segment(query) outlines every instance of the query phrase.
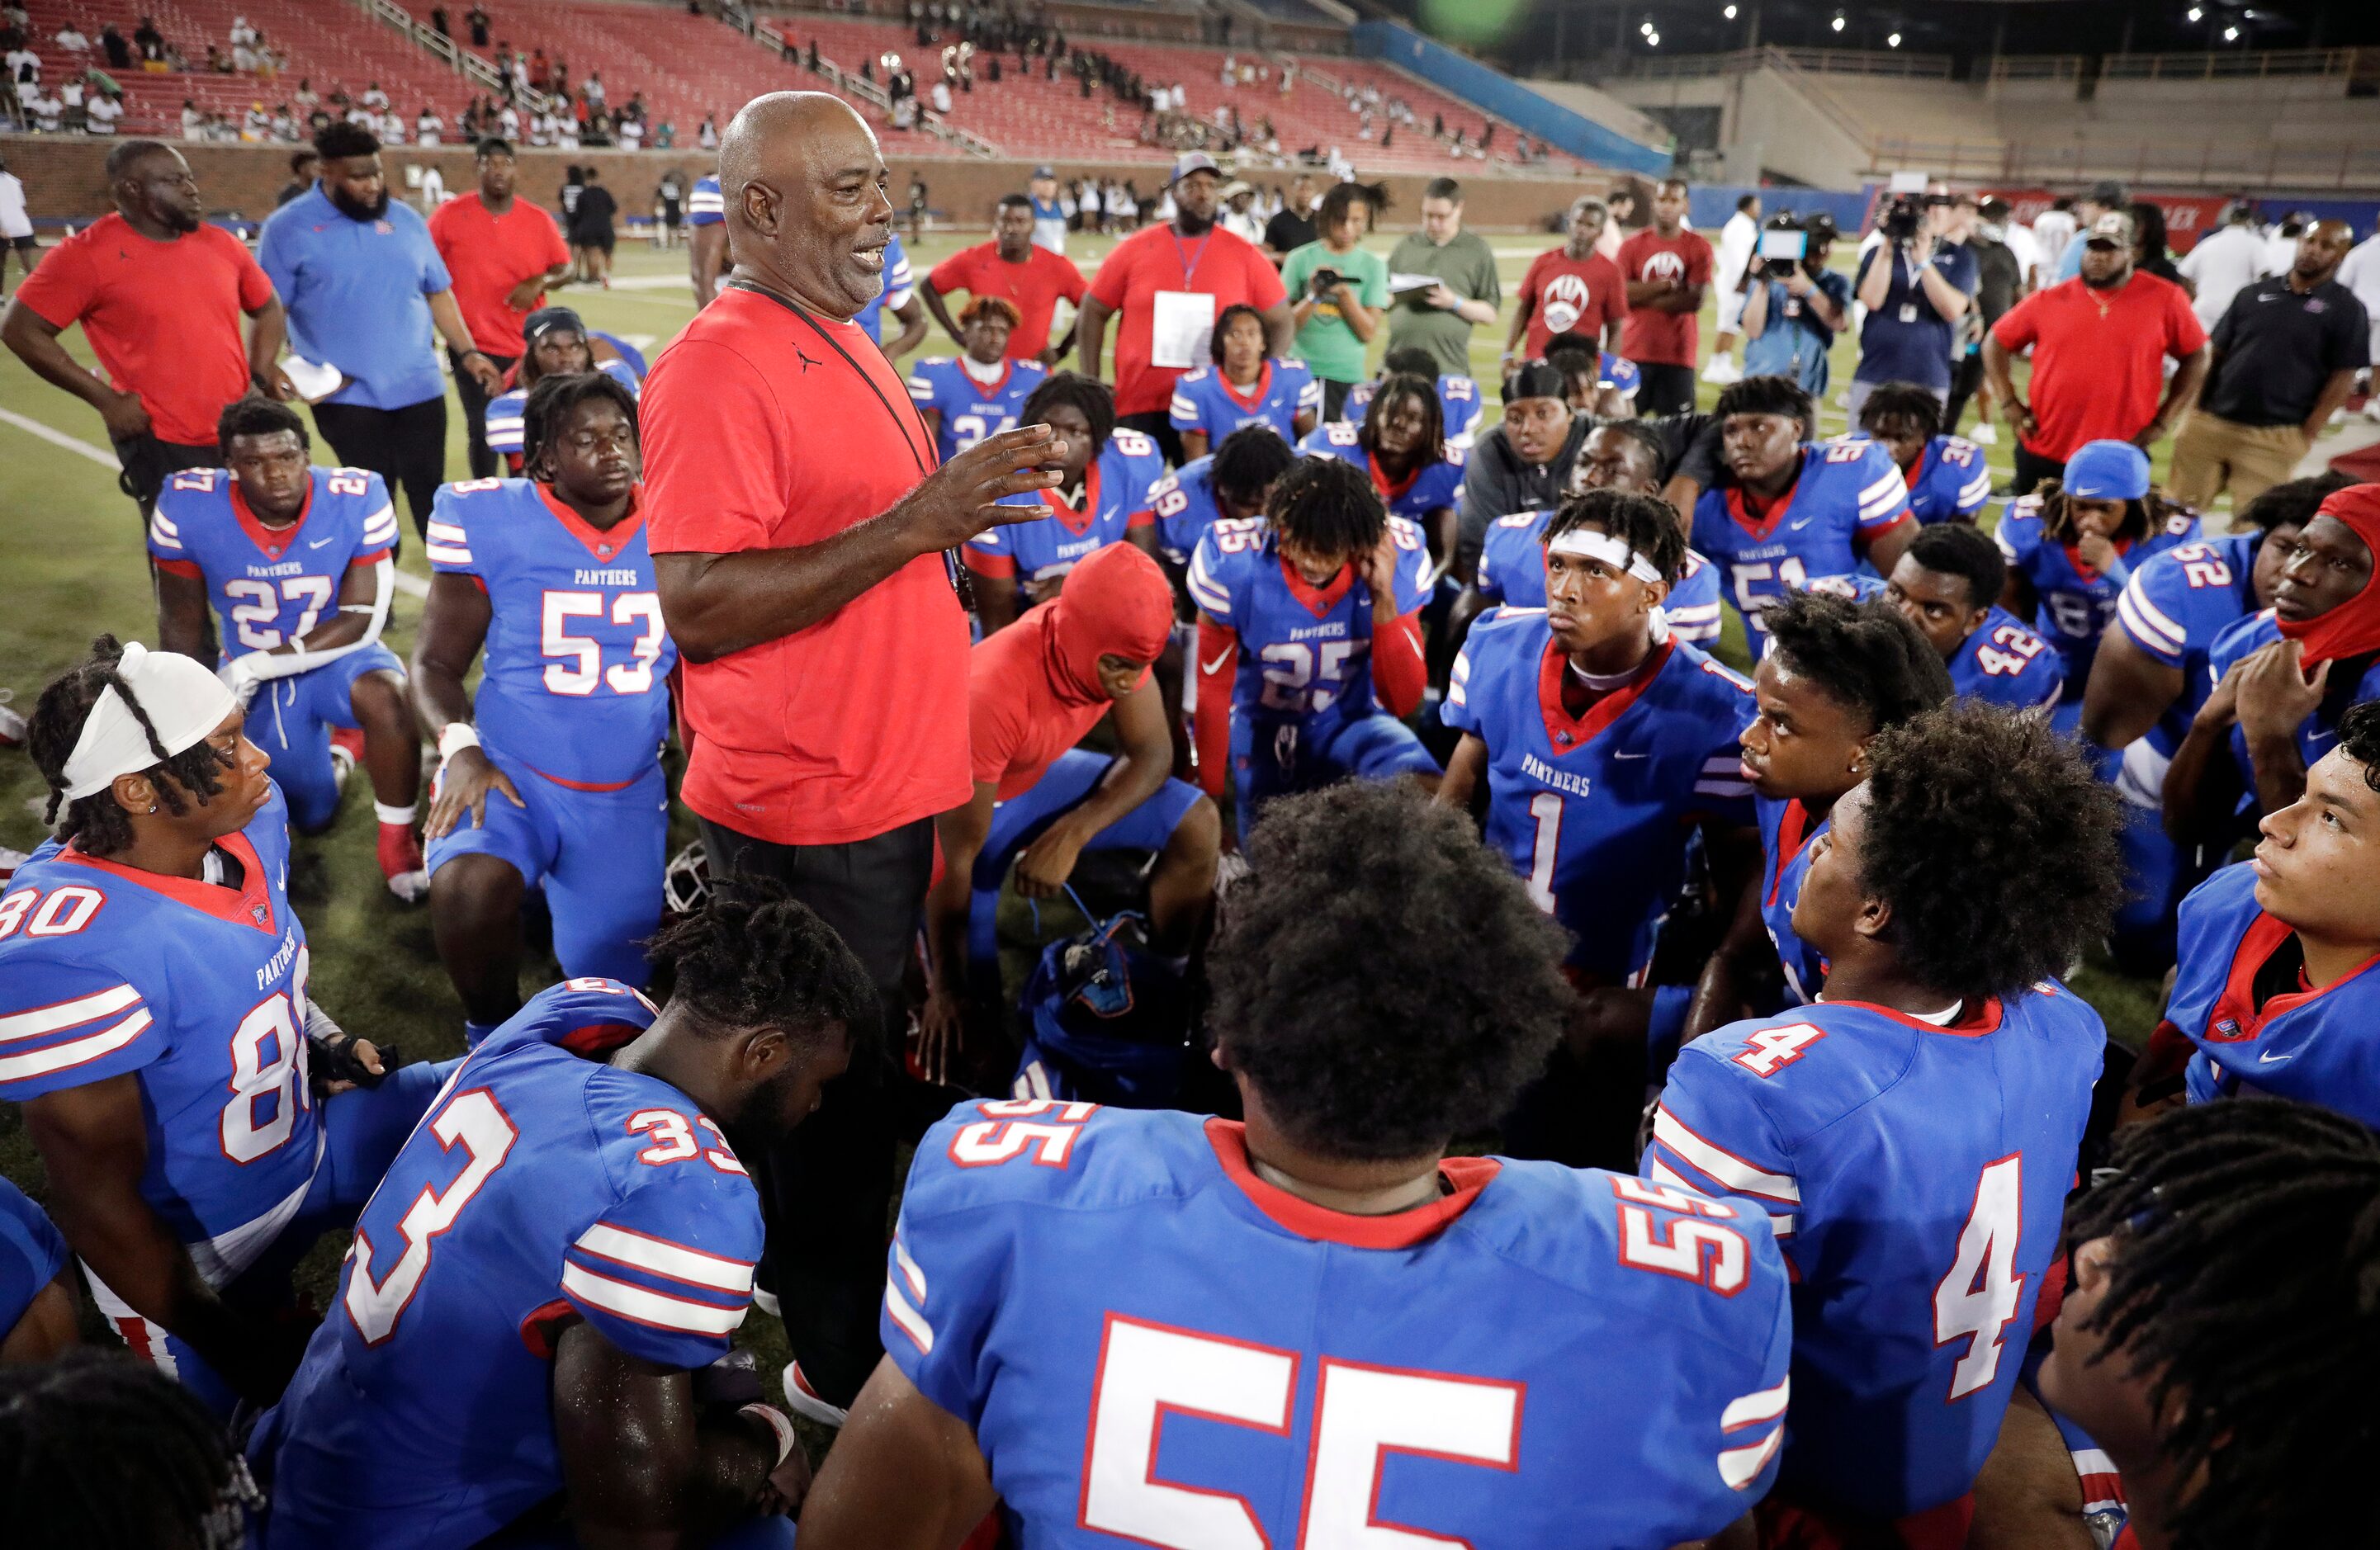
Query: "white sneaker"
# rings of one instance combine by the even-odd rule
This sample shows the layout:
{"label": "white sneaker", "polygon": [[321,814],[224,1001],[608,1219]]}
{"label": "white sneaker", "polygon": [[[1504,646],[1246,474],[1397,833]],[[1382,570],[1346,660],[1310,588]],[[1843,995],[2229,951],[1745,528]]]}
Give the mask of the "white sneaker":
{"label": "white sneaker", "polygon": [[15,696],[13,689],[0,688],[0,746],[13,746],[20,745],[27,739],[28,724],[24,717],[9,707]]}
{"label": "white sneaker", "polygon": [[752,1303],[757,1310],[772,1318],[782,1318],[780,1301],[774,1292],[761,1287],[756,1283],[752,1294]]}
{"label": "white sneaker", "polygon": [[1708,362],[1701,374],[1701,381],[1721,386],[1730,385],[1742,380],[1742,373],[1730,356],[1714,356]]}
{"label": "white sneaker", "polygon": [[1996,446],[1999,441],[1996,426],[1987,420],[1980,420],[1968,439],[1976,444],[1985,446]]}
{"label": "white sneaker", "polygon": [[782,1386],[787,1404],[794,1411],[827,1427],[840,1429],[848,1420],[848,1411],[827,1402],[811,1387],[802,1374],[797,1360],[788,1363],[783,1370]]}
{"label": "white sneaker", "polygon": [[430,888],[430,878],[426,870],[414,870],[389,877],[385,880],[390,892],[401,902],[409,905],[419,903],[427,898]]}

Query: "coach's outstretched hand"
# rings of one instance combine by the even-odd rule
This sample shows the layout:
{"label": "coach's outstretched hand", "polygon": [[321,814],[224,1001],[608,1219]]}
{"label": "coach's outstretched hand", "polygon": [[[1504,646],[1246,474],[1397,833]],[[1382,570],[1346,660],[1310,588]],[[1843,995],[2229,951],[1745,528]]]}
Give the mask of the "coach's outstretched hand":
{"label": "coach's outstretched hand", "polygon": [[1034,520],[1048,514],[1043,505],[1002,507],[996,503],[1010,496],[1057,488],[1066,447],[1049,425],[1021,427],[989,438],[943,465],[895,508],[920,553],[956,547],[994,526]]}

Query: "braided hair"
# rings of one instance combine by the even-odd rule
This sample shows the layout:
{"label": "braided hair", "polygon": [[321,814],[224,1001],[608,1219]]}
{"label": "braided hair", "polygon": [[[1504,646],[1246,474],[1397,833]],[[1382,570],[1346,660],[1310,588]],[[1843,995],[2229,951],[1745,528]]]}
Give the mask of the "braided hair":
{"label": "braided hair", "polygon": [[[2138,541],[2161,532],[2173,517],[2197,517],[2196,510],[2176,502],[2154,485],[2143,497],[2125,501],[2125,515],[2110,539]],[[2036,488],[2045,538],[2061,543],[2073,543],[2079,536],[2070,499],[2058,478],[2045,478]]]}
{"label": "braided hair", "polygon": [[2119,1356],[2147,1390],[2174,1479],[2194,1483],[2170,1522],[2176,1550],[2280,1550],[2284,1546],[2380,1543],[2380,1504],[2364,1483],[2368,1397],[2380,1379],[2380,1138],[2359,1122],[2313,1106],[2266,1098],[2234,1098],[2180,1109],[2116,1134],[2107,1175],[2070,1212],[2070,1242],[2114,1235],[2118,1245],[2107,1290],[2086,1326],[2103,1338],[2099,1361]]}
{"label": "braided hair", "polygon": [[839,1026],[857,1047],[866,1045],[880,1018],[878,998],[868,974],[832,927],[772,878],[741,875],[714,884],[702,910],[672,922],[645,945],[651,963],[676,971],[673,1002],[687,1002],[706,1024],[726,1031],[765,1025],[781,1027],[796,1039],[820,1039]]}
{"label": "braided hair", "polygon": [[1095,460],[1104,449],[1113,432],[1117,418],[1112,389],[1095,378],[1075,371],[1059,371],[1050,373],[1027,398],[1019,414],[1020,425],[1043,424],[1049,407],[1067,405],[1081,413],[1090,428],[1090,456]]}
{"label": "braided hair", "polygon": [[1548,522],[1540,541],[1548,546],[1563,534],[1583,526],[1592,526],[1620,541],[1659,572],[1673,586],[1684,564],[1687,544],[1670,508],[1657,498],[1606,489],[1596,489],[1564,500]]}
{"label": "braided hair", "polygon": [[1266,513],[1275,535],[1289,539],[1318,557],[1335,554],[1351,561],[1373,551],[1386,531],[1387,513],[1367,472],[1336,457],[1302,457],[1276,481]]}
{"label": "braided hair", "polygon": [[196,1395],[147,1362],[83,1348],[40,1365],[0,1369],[0,1517],[19,1550],[181,1550],[242,1543],[243,1508],[261,1501],[222,1427]]}
{"label": "braided hair", "polygon": [[1423,426],[1417,466],[1423,467],[1446,459],[1443,410],[1433,377],[1400,372],[1389,374],[1379,384],[1357,431],[1357,444],[1367,454],[1378,456],[1379,431],[1394,404],[1408,398],[1422,406]]}
{"label": "braided hair", "polygon": [[589,400],[606,400],[615,405],[626,418],[632,432],[641,438],[637,398],[614,378],[600,370],[541,377],[529,390],[523,407],[524,469],[534,478],[551,478],[551,471],[541,466],[547,443],[571,410]]}
{"label": "braided hair", "polygon": [[42,816],[63,843],[75,843],[91,855],[107,856],[129,847],[134,837],[128,817],[109,789],[67,801],[66,768],[92,710],[107,689],[114,688],[140,725],[159,763],[145,771],[164,807],[177,817],[186,812],[185,793],[195,795],[202,805],[221,790],[221,777],[232,763],[204,740],[177,754],[167,754],[146,710],[117,672],[124,648],[111,634],[93,638],[91,655],[43,688],[29,724],[27,750],[51,792]]}
{"label": "braided hair", "polygon": [[1906,381],[1888,381],[1873,388],[1862,407],[1857,428],[1863,431],[1870,431],[1894,419],[1906,420],[1917,436],[1928,441],[1942,431],[1943,405],[1929,389]]}

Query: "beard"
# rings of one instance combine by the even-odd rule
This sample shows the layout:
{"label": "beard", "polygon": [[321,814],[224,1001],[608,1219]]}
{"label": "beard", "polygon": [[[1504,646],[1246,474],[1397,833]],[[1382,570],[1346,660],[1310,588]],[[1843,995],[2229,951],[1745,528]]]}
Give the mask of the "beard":
{"label": "beard", "polygon": [[358,221],[372,221],[383,218],[390,205],[390,193],[384,183],[379,200],[368,205],[351,199],[342,187],[326,183],[325,191],[335,207],[349,218]]}
{"label": "beard", "polygon": [[203,223],[200,213],[178,205],[168,204],[160,207],[157,212],[160,220],[167,228],[177,233],[186,234],[196,232]]}
{"label": "beard", "polygon": [[1215,217],[1212,213],[1200,215],[1177,205],[1176,228],[1182,235],[1194,236],[1203,235],[1215,225]]}
{"label": "beard", "polygon": [[2132,266],[2127,265],[2102,277],[2095,278],[2086,272],[2081,272],[2080,276],[2088,287],[2096,290],[2111,289],[2122,285],[2131,275]]}

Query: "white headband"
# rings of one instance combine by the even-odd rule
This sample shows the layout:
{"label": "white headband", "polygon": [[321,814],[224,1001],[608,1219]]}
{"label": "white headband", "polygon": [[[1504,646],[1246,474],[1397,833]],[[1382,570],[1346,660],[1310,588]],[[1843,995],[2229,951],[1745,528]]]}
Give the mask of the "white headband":
{"label": "white headband", "polygon": [[1607,533],[1574,527],[1557,535],[1548,545],[1548,551],[1600,562],[1615,571],[1629,575],[1645,583],[1659,583],[1666,579],[1657,568],[1624,543]]}
{"label": "white headband", "polygon": [[[203,664],[183,654],[150,650],[135,642],[125,647],[115,672],[146,714],[168,757],[178,754],[206,739],[237,707],[237,697]],[[161,762],[138,716],[112,684],[95,701],[64,769],[65,797],[75,801],[107,789],[117,777],[147,770]]]}

